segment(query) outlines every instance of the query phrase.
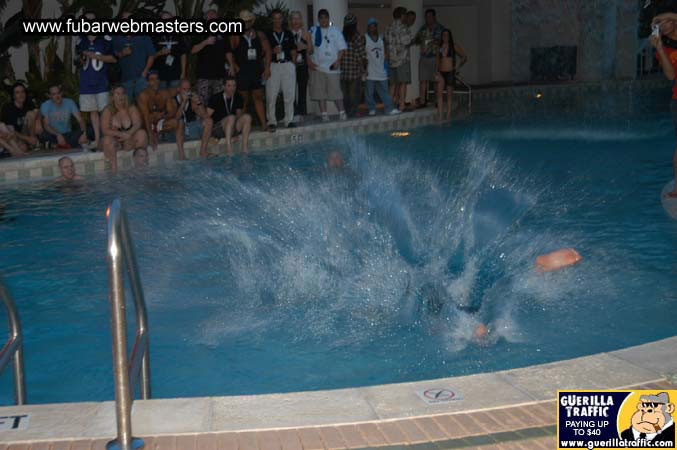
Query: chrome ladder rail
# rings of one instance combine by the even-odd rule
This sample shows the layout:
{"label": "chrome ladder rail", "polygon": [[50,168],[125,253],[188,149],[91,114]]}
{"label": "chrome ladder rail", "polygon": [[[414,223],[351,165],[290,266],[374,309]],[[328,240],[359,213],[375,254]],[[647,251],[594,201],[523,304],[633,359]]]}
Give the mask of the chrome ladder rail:
{"label": "chrome ladder rail", "polygon": [[[150,381],[149,344],[146,306],[125,210],[120,200],[116,198],[109,206],[106,212],[108,237],[107,256],[109,280],[109,299],[111,311],[112,338],[117,428],[117,438],[106,445],[108,449],[130,450],[143,447],[143,441],[132,437],[131,411],[139,376],[141,377],[140,391],[143,399],[151,398]],[[125,298],[123,264],[127,267],[135,307],[137,332],[131,353],[128,358],[127,349],[126,306]]]}
{"label": "chrome ladder rail", "polygon": [[9,322],[9,337],[7,341],[0,350],[0,373],[4,370],[9,363],[13,360],[14,384],[15,405],[22,405],[26,404],[26,398],[23,353],[23,336],[21,330],[20,319],[14,302],[7,289],[1,276],[0,277],[0,296],[6,308]]}

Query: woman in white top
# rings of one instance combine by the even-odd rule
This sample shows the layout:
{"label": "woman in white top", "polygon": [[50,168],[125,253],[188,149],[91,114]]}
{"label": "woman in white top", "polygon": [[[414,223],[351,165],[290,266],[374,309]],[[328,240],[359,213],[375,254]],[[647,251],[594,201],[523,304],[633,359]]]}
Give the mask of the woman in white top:
{"label": "woman in white top", "polygon": [[365,47],[367,58],[367,74],[365,100],[369,110],[369,115],[376,115],[376,107],[374,99],[374,90],[375,88],[384,105],[384,113],[391,115],[398,114],[401,112],[394,107],[391,96],[388,91],[388,75],[385,68],[385,64],[386,58],[384,40],[378,33],[378,21],[372,17],[368,21],[368,32],[365,37],[366,42]]}

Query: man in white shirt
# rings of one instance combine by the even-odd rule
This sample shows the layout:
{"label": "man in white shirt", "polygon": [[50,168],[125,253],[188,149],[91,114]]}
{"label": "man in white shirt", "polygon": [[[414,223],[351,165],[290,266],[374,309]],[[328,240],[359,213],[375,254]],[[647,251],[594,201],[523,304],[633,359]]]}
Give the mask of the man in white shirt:
{"label": "man in white shirt", "polygon": [[310,89],[311,99],[319,102],[322,119],[325,122],[329,120],[326,104],[327,100],[333,100],[339,112],[340,120],[346,120],[347,116],[343,104],[343,96],[340,83],[340,60],[347,47],[344,37],[340,30],[336,27],[329,25],[329,12],[325,9],[321,9],[318,13],[319,25],[313,26],[310,31],[310,35],[313,42],[313,52],[308,61],[310,72]]}
{"label": "man in white shirt", "polygon": [[369,115],[376,115],[376,107],[374,99],[374,90],[376,90],[384,105],[384,113],[391,115],[398,114],[401,112],[393,106],[392,99],[388,91],[388,75],[385,68],[386,50],[383,38],[379,36],[378,27],[378,21],[374,18],[368,19],[368,32],[365,37],[365,48],[367,56],[367,74],[365,100],[369,110]]}

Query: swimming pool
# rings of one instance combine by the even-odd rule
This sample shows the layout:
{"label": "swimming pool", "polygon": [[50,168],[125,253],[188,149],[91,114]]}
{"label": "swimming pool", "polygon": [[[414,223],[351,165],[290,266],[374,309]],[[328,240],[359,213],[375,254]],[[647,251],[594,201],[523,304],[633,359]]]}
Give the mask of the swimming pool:
{"label": "swimming pool", "polygon": [[[115,196],[126,202],[149,311],[153,397],[172,397],[263,393],[335,388],[435,378],[517,367],[620,348],[674,335],[674,309],[677,304],[677,226],[663,212],[657,195],[671,174],[672,125],[666,113],[631,118],[514,121],[492,118],[414,129],[407,138],[381,134],[332,141],[243,158],[185,163],[175,168],[97,179],[75,186],[22,185],[1,190],[0,201],[8,206],[5,221],[0,224],[0,259],[4,276],[17,302],[24,329],[28,396],[31,403],[113,399],[105,254],[105,207]],[[543,276],[531,271],[536,255],[565,246],[576,247],[585,258],[578,266]],[[333,172],[325,167],[326,154],[335,148],[343,151],[349,168]],[[471,339],[473,326],[480,320],[491,324],[491,341],[480,346]],[[0,379],[0,401],[11,404],[10,373]],[[455,303],[471,304],[481,310],[476,316],[459,312]],[[429,306],[431,295],[444,305],[439,312]]]}

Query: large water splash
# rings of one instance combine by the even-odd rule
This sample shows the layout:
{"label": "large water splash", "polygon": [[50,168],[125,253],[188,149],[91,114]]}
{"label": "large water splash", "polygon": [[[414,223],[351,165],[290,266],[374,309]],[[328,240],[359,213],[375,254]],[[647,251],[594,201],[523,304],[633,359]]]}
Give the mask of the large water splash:
{"label": "large water splash", "polygon": [[327,169],[297,171],[285,166],[260,179],[213,171],[179,202],[190,202],[192,212],[157,247],[164,254],[170,247],[177,255],[165,255],[164,261],[180,260],[180,265],[162,268],[167,277],[152,280],[155,301],[168,298],[183,264],[205,265],[204,277],[181,281],[192,285],[215,310],[200,326],[200,342],[213,347],[246,333],[249,340],[267,332],[291,335],[292,341],[319,341],[330,347],[360,344],[403,328],[415,327],[440,338],[451,352],[462,349],[472,341],[472,331],[479,321],[491,324],[491,343],[499,339],[521,340],[521,331],[511,312],[529,302],[553,302],[572,293],[580,279],[558,283],[532,272],[534,258],[541,252],[557,249],[557,243],[574,244],[559,236],[536,236],[520,223],[538,205],[539,189],[506,160],[498,156],[485,141],[473,135],[451,154],[448,165],[434,169],[408,160],[383,156],[360,139],[348,139],[337,144],[346,150],[347,168],[335,171]]}

